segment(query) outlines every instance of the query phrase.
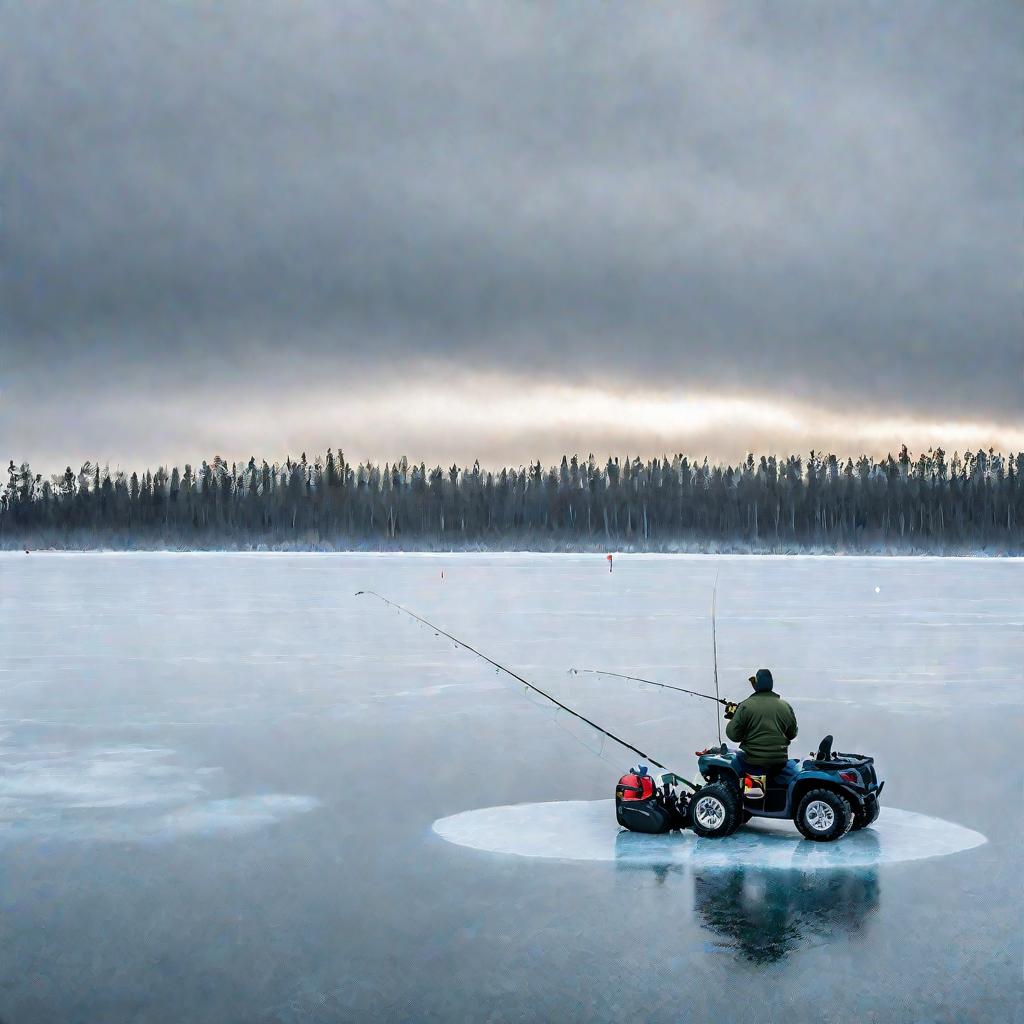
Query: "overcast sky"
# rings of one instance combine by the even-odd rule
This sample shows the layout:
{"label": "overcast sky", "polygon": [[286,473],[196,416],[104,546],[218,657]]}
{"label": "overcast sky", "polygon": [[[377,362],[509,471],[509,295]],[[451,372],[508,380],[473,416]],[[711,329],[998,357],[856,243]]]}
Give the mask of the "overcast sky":
{"label": "overcast sky", "polygon": [[913,446],[1024,446],[1024,354],[1022,308],[1024,8],[1019,2],[530,3],[422,2],[0,3],[0,455],[51,470],[89,458],[126,467],[341,447],[353,458],[519,462],[574,451],[740,455],[747,450],[820,447],[881,453],[905,438]]}

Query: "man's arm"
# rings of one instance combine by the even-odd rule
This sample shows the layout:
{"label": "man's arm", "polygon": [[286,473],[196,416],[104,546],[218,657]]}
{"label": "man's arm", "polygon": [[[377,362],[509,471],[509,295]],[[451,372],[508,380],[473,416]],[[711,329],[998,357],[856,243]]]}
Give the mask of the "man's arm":
{"label": "man's arm", "polygon": [[798,733],[798,729],[796,716],[791,706],[790,708],[789,722],[786,729],[786,736],[788,741],[791,742],[795,739]]}
{"label": "man's arm", "polygon": [[735,742],[741,742],[745,739],[746,731],[746,720],[745,710],[742,703],[737,709],[732,719],[728,721],[726,728],[726,734],[727,738]]}

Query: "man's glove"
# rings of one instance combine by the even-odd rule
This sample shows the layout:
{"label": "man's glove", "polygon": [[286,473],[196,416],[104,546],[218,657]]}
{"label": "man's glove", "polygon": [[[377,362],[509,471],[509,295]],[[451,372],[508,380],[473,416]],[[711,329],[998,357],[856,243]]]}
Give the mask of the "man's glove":
{"label": "man's glove", "polygon": [[726,702],[724,715],[724,719],[729,720],[733,718],[737,710],[738,706],[735,702]]}

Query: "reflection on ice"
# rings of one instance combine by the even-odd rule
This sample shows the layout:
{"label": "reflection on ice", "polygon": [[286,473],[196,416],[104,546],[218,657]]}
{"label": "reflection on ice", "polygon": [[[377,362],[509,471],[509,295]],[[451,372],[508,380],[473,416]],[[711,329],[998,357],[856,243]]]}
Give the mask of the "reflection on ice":
{"label": "reflection on ice", "polygon": [[884,805],[878,821],[869,829],[851,833],[836,843],[817,844],[804,840],[791,823],[757,819],[726,839],[700,839],[690,832],[653,836],[618,832],[612,800],[555,802],[494,807],[465,812],[435,821],[433,831],[451,843],[491,852],[560,860],[611,861],[653,865],[693,864],[698,867],[726,867],[795,868],[807,870],[864,867],[947,855],[973,848],[987,841],[983,835],[952,822]]}
{"label": "reflection on ice", "polygon": [[[835,868],[828,871],[779,870],[753,867],[705,868],[683,863],[656,863],[637,856],[637,845],[644,837],[623,830],[615,838],[616,867],[628,876],[649,872],[659,886],[678,876],[692,876],[694,912],[699,923],[715,937],[704,947],[707,952],[732,952],[755,964],[774,964],[803,947],[827,944],[859,933],[880,904],[880,884],[876,867]],[[860,845],[874,849],[877,858],[881,839],[872,828],[864,832]]]}
{"label": "reflection on ice", "polygon": [[696,872],[694,878],[694,900],[697,916],[702,925],[714,934],[720,947],[735,951],[751,962],[762,964],[777,962],[803,946],[824,944],[859,932],[879,904],[880,894],[877,871],[873,869],[853,869],[828,872],[799,873],[740,868]]}

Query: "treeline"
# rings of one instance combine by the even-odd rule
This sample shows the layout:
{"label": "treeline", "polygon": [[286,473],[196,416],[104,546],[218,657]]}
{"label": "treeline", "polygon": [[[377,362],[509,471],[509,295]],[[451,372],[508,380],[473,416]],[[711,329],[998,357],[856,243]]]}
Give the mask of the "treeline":
{"label": "treeline", "polygon": [[412,465],[404,458],[390,465],[351,464],[330,449],[323,458],[229,464],[218,457],[200,465],[127,474],[90,464],[47,479],[12,461],[0,500],[0,546],[418,548],[497,547],[581,548],[615,546],[668,550],[736,545],[758,550],[1022,550],[1024,452],[1009,456],[989,450],[948,457],[940,448],[912,458],[905,446],[895,458],[846,460],[812,451],[808,457],[749,456],[740,466],[720,465],[684,457],[596,461],[562,457],[561,464],[547,469],[539,463],[494,471]]}

